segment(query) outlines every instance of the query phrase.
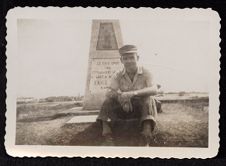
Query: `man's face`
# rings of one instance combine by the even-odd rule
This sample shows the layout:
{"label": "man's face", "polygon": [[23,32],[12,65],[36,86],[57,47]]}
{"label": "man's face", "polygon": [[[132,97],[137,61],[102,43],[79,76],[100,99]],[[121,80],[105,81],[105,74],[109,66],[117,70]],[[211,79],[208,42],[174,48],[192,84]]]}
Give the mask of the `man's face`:
{"label": "man's face", "polygon": [[137,67],[137,63],[138,59],[137,53],[126,53],[126,55],[121,56],[121,61],[124,65],[125,68],[128,69]]}

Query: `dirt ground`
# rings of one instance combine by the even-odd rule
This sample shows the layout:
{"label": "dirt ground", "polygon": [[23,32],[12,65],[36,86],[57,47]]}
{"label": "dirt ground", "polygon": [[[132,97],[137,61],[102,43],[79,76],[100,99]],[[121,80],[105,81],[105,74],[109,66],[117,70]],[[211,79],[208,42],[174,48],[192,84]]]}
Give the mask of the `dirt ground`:
{"label": "dirt ground", "polygon": [[[43,106],[18,106],[19,112],[16,129],[16,144],[21,145],[74,145],[97,146],[102,144],[101,132],[101,128],[98,123],[86,124],[66,124],[66,122],[76,115],[67,111],[65,112],[65,105],[63,104],[53,105],[54,109],[46,104],[43,108]],[[171,103],[163,103],[162,105],[163,113],[158,114],[156,130],[155,128],[153,139],[151,146],[174,147],[208,147],[208,103],[204,102],[191,102],[189,103],[177,102]],[[132,126],[129,128],[120,126],[113,131],[117,130],[117,134],[115,134],[115,146],[138,146],[138,142],[139,138],[137,129]],[[76,107],[70,102],[66,107],[67,110],[71,108]],[[31,112],[30,107],[33,108]]]}

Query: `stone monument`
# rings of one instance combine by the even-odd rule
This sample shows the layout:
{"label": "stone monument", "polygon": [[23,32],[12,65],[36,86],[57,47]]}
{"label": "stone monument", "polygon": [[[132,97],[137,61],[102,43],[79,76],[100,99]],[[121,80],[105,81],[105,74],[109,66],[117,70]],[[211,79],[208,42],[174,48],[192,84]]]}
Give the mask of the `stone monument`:
{"label": "stone monument", "polygon": [[119,23],[119,20],[92,20],[92,29],[90,47],[88,70],[85,96],[83,106],[83,110],[99,110],[105,98],[106,91],[109,86],[111,78],[114,73],[122,68],[122,65],[120,61],[120,56],[118,50],[122,45],[122,40],[121,31]]}

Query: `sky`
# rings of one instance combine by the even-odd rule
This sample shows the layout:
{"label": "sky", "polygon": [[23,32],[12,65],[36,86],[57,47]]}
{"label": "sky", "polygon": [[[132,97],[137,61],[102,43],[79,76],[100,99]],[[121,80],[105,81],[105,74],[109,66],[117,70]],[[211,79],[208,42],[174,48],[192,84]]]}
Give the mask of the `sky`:
{"label": "sky", "polygon": [[[91,30],[92,20],[65,20],[61,19],[51,20],[44,20],[20,19],[17,23],[18,46],[17,95],[19,97],[36,97],[38,98],[52,96],[69,96],[84,95],[85,90],[91,34]],[[164,91],[168,92],[191,91],[208,92],[208,63],[211,61],[208,59],[209,49],[209,23],[204,21],[162,20],[120,20],[120,25],[124,44],[133,44],[137,45],[140,58],[139,63],[147,68],[153,73],[156,83],[161,84]]]}

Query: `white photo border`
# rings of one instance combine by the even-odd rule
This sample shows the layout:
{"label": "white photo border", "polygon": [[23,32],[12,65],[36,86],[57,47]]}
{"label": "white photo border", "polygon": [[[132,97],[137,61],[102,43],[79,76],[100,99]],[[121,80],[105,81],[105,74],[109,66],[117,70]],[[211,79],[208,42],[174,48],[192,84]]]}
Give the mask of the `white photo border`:
{"label": "white photo border", "polygon": [[[6,102],[7,106],[6,119],[6,125],[5,146],[8,154],[15,157],[47,157],[51,156],[60,157],[115,157],[126,158],[131,157],[135,158],[142,157],[148,157],[153,158],[157,157],[162,158],[208,158],[216,156],[218,152],[219,144],[219,99],[220,59],[220,18],[217,12],[209,8],[205,9],[194,8],[190,9],[178,9],[174,8],[170,9],[153,8],[107,8],[103,7],[99,8],[95,7],[95,8],[88,7],[88,8],[77,7],[73,8],[66,7],[62,8],[54,7],[23,7],[25,8],[17,7],[8,11],[6,24],[7,28],[7,34],[6,38],[7,42],[7,48],[6,52],[7,58],[7,87],[6,91],[7,95]],[[209,83],[209,117],[208,148],[165,147],[104,147],[82,146],[58,146],[36,145],[15,145],[16,129],[16,77],[15,75],[17,63],[17,19],[21,18],[34,19],[114,19],[144,19],[158,17],[160,18],[166,16],[176,19],[182,18],[186,20],[205,20],[210,22],[210,30],[211,52],[210,54],[212,59]]]}

